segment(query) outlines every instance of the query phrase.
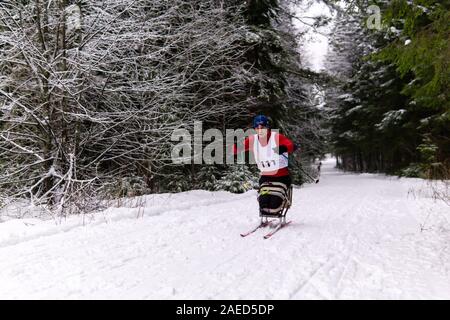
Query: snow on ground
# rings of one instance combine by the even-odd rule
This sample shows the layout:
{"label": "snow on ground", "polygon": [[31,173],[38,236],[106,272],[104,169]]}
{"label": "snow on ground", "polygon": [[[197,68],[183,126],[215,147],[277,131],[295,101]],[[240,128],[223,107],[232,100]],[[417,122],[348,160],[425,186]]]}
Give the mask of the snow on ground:
{"label": "snow on ground", "polygon": [[450,229],[448,207],[421,196],[413,196],[410,190],[424,186],[420,179],[402,179],[370,174],[346,174],[335,169],[331,159],[323,163],[320,183],[294,189],[293,206],[287,216],[294,222],[267,241],[261,237],[268,231],[261,230],[244,239],[238,235],[258,223],[256,195],[255,190],[239,195],[222,192],[197,191],[150,196],[133,200],[94,216],[71,217],[63,221],[41,221],[37,219],[11,220],[0,223],[0,299],[290,299],[450,299]]}

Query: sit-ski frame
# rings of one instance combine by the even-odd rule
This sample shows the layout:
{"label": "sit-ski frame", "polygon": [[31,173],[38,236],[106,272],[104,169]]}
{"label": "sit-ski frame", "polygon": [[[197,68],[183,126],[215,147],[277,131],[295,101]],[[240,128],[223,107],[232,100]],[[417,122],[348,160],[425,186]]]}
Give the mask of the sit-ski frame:
{"label": "sit-ski frame", "polygon": [[287,212],[291,206],[292,202],[292,189],[293,189],[292,185],[288,187],[287,192],[287,199],[284,200],[283,206],[279,212],[275,213],[269,213],[263,212],[260,208],[261,225],[264,226],[270,223],[271,222],[267,219],[270,218],[278,218],[280,223],[276,226],[282,226],[286,224],[286,216]]}

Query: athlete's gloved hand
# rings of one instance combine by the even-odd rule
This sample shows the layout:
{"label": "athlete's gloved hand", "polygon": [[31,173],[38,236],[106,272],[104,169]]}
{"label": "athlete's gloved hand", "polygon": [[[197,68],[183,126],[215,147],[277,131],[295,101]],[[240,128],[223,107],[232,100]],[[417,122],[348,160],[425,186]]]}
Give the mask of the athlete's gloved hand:
{"label": "athlete's gloved hand", "polygon": [[278,147],[273,148],[273,151],[278,154],[282,154],[288,151],[287,147],[283,145],[281,145]]}

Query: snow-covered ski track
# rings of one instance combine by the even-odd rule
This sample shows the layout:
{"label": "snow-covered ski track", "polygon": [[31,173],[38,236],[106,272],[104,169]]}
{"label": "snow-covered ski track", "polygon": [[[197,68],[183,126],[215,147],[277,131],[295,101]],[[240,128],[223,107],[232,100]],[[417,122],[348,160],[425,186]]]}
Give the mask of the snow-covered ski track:
{"label": "snow-covered ski track", "polygon": [[448,208],[427,198],[407,196],[410,189],[424,184],[418,179],[399,179],[367,174],[345,174],[333,168],[332,160],[323,163],[320,183],[294,189],[293,204],[286,217],[293,223],[266,241],[263,237],[271,228],[264,228],[245,238],[239,236],[242,232],[258,225],[259,219],[255,190],[238,196],[223,192],[194,191],[171,195],[157,195],[146,198],[142,208],[111,208],[106,212],[81,223],[83,217],[71,217],[57,225],[52,221],[35,221],[26,224],[17,219],[0,223],[0,299],[80,299],[345,299],[450,299],[450,232],[448,228]]}

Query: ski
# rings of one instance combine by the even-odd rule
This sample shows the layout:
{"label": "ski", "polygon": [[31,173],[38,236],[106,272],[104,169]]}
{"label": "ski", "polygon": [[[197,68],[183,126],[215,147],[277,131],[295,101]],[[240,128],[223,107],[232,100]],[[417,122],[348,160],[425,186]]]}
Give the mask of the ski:
{"label": "ski", "polygon": [[269,225],[270,225],[270,221],[265,222],[261,223],[258,226],[251,230],[245,233],[240,233],[241,237],[245,237],[257,231],[258,229],[263,228]]}
{"label": "ski", "polygon": [[272,231],[264,236],[264,239],[268,239],[281,229],[285,227],[293,221],[288,221],[288,222],[280,224]]}

